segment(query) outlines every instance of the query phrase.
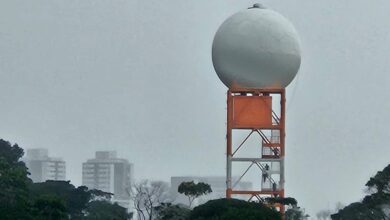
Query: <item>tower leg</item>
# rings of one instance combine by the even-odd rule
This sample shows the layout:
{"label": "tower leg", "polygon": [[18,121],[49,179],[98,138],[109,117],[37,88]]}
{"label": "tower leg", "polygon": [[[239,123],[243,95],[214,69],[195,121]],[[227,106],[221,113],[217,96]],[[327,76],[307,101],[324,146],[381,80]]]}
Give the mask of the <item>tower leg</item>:
{"label": "tower leg", "polygon": [[[284,180],[285,132],[285,89],[241,89],[237,90],[229,90],[227,94],[227,123],[226,146],[226,198],[231,198],[237,195],[243,196],[248,196],[250,200],[255,199],[260,202],[265,202],[264,197],[277,197],[284,198]],[[261,188],[252,190],[237,190],[236,186],[252,167],[260,169]],[[243,148],[244,144],[251,135],[259,135],[261,140],[261,152],[252,157],[248,158],[239,157],[236,153]],[[232,141],[232,134],[235,129],[251,131],[250,133],[238,147],[233,146]],[[251,164],[238,180],[233,183],[232,170],[236,163],[242,162]],[[272,101],[274,96],[280,96],[280,108],[274,111]],[[282,214],[284,214],[285,209],[282,204],[276,204]],[[272,169],[279,164],[277,172]]]}
{"label": "tower leg", "polygon": [[[232,119],[232,112],[228,110],[227,117],[227,130],[226,141],[227,145],[226,156],[227,160],[226,173],[226,188],[227,186],[226,194],[226,198],[231,198],[232,196],[232,148],[232,134],[231,123],[229,123]],[[227,104],[228,108],[232,108],[232,104],[231,95],[230,91],[228,91],[227,96]]]}

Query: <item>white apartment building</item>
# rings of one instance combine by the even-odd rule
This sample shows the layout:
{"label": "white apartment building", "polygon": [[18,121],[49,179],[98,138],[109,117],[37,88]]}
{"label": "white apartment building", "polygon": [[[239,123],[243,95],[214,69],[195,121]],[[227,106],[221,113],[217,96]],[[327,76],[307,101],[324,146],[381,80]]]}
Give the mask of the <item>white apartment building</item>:
{"label": "white apartment building", "polygon": [[27,155],[24,161],[30,173],[29,177],[31,178],[33,182],[44,182],[47,180],[66,180],[66,163],[60,158],[48,157],[48,149],[38,148],[36,149],[27,149]]}
{"label": "white apartment building", "polygon": [[95,154],[95,158],[87,160],[87,162],[83,163],[82,172],[82,184],[92,189],[97,189],[101,190],[105,192],[109,192],[114,194],[113,201],[117,202],[121,205],[127,208],[129,200],[129,196],[127,191],[130,189],[132,180],[133,170],[133,164],[129,163],[127,159],[117,158],[115,151],[97,151]]}

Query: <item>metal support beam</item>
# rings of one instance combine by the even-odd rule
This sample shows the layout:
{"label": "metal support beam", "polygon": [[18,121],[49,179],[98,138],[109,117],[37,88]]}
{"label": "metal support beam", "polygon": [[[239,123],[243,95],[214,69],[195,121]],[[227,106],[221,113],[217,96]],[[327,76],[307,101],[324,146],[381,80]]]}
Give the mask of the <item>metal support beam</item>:
{"label": "metal support beam", "polygon": [[[285,139],[285,89],[232,89],[227,92],[227,116],[226,155],[227,160],[226,169],[226,197],[231,198],[235,195],[248,195],[249,201],[255,198],[261,202],[265,202],[265,197],[274,197],[272,196],[284,197],[284,187],[285,177],[284,173]],[[253,166],[256,165],[259,169],[259,176],[263,177],[262,175],[266,172],[268,183],[272,184],[272,188],[262,187],[260,189],[248,190],[237,190],[236,187]],[[253,133],[257,133],[261,138],[261,151],[253,157],[240,157],[235,154],[243,150],[248,146],[245,144]],[[233,147],[232,138],[233,130],[249,130],[249,134],[240,143],[237,147]],[[236,163],[243,163],[246,162],[251,164],[240,174],[238,180],[232,183],[232,170]],[[256,106],[259,106],[259,110],[249,105],[250,111],[246,111],[247,107],[243,108],[243,105],[239,105],[239,101],[243,99],[250,102],[252,97]],[[280,97],[280,104],[279,109],[272,109],[277,105],[272,105],[272,101],[275,97]],[[279,167],[276,171],[265,167],[273,164],[278,163]],[[283,214],[284,212],[284,206],[280,204],[275,204]],[[240,115],[240,111],[234,111],[237,104],[239,109],[243,109],[244,115]],[[273,179],[272,175],[279,175],[278,180]],[[265,117],[263,120],[255,117]],[[260,124],[264,121],[270,124]],[[272,136],[267,136],[269,132]],[[252,114],[261,114],[259,115],[250,115]],[[253,117],[253,123],[250,122]],[[238,104],[235,103],[236,98]],[[259,103],[259,100],[264,101]],[[280,113],[279,116],[276,112]]]}
{"label": "metal support beam", "polygon": [[261,158],[231,158],[231,161],[236,162],[280,162],[284,159],[280,158],[263,158],[265,159]]}

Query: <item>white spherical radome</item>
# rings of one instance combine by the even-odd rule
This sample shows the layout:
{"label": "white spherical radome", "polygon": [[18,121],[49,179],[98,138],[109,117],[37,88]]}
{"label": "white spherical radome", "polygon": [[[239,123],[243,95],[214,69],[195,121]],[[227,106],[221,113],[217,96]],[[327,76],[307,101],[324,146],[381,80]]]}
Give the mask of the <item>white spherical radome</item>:
{"label": "white spherical radome", "polygon": [[277,12],[267,9],[255,7],[237,13],[228,18],[219,28],[215,35],[212,47],[212,58],[214,67],[218,76],[225,85],[229,88],[285,88],[293,80],[299,69],[301,61],[301,55],[299,39],[297,32],[291,23],[285,18]]}

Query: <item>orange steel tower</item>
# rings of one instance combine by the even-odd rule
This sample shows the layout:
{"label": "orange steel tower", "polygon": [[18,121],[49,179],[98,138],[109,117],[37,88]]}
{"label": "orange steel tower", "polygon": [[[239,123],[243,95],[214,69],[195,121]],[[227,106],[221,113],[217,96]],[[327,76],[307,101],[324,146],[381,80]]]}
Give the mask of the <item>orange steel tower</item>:
{"label": "orange steel tower", "polygon": [[[284,171],[285,139],[285,89],[229,89],[227,93],[227,158],[227,171],[226,180],[227,184],[226,197],[231,198],[235,195],[247,195],[249,201],[257,200],[264,201],[264,197],[284,197]],[[250,191],[235,189],[235,187],[247,173],[251,169],[258,169],[259,173],[262,177],[262,183],[259,189]],[[258,148],[259,152],[256,156],[250,158],[236,156],[239,151],[248,146],[244,145],[252,135],[257,135],[259,138]],[[232,171],[236,163],[247,163],[248,167],[235,182],[232,182]],[[236,129],[247,130],[248,134],[237,146],[233,146],[232,139],[232,134]],[[284,206],[278,205],[280,211],[284,213]],[[273,99],[280,101],[279,105],[273,103]]]}
{"label": "orange steel tower", "polygon": [[[262,202],[271,201],[266,197],[273,197],[274,203],[284,196],[285,118],[285,89],[295,77],[299,69],[301,61],[301,56],[299,36],[291,23],[280,14],[259,4],[253,6],[231,16],[222,23],[215,35],[212,48],[212,56],[214,68],[219,78],[229,89],[227,93],[227,152],[226,198],[234,197],[245,198],[251,201],[256,200]],[[251,189],[239,188],[240,182],[249,176],[257,180]],[[236,139],[238,133],[242,135],[246,131],[246,137],[237,144]],[[276,204],[277,208],[283,213],[284,205]],[[252,147],[246,154],[242,152],[248,147]],[[236,177],[237,172],[239,177],[234,183],[232,176]],[[253,135],[257,138],[258,142],[253,142]]]}

